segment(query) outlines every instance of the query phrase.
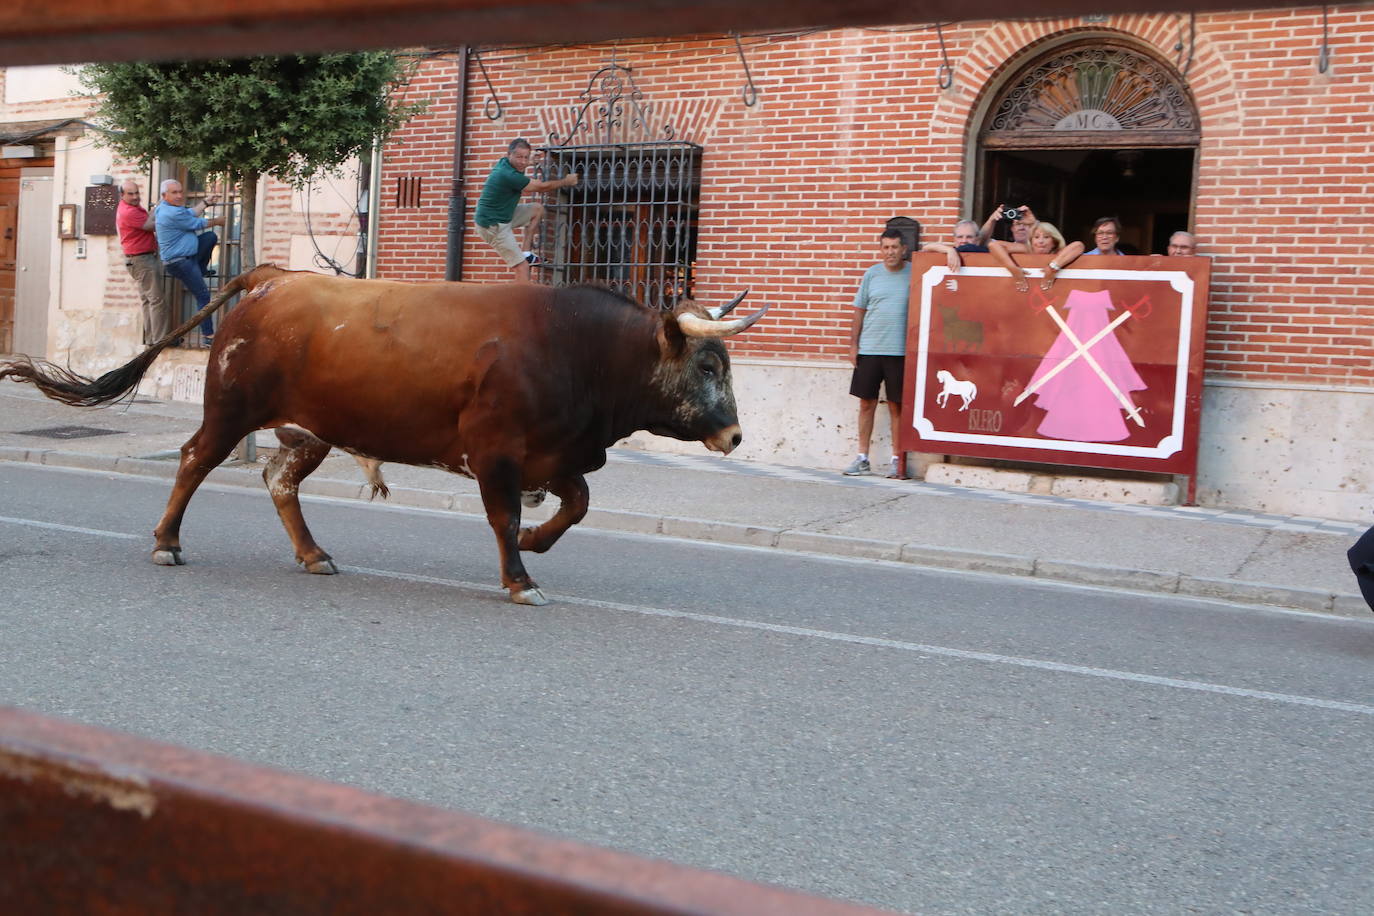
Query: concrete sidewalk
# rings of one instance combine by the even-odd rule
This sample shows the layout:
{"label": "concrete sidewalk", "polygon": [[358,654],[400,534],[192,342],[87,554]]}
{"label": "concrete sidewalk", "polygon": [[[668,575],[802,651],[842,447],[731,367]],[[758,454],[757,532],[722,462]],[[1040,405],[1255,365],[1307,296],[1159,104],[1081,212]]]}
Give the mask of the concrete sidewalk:
{"label": "concrete sidewalk", "polygon": [[[1346,563],[1345,552],[1367,524],[1192,507],[1147,507],[869,477],[845,478],[835,470],[780,467],[711,456],[679,456],[615,448],[606,467],[588,477],[592,508],[583,526],[913,564],[1217,598],[1234,602],[1363,617],[1370,615]],[[78,410],[48,400],[28,387],[0,384],[0,460],[173,478],[180,446],[199,426],[200,405],[143,399],[101,410]],[[392,503],[483,515],[476,484],[440,470],[384,464]],[[358,499],[369,497],[362,473],[351,458],[335,453],[302,486],[303,493]],[[261,488],[261,468],[231,462],[212,473],[212,482]],[[548,503],[526,516],[542,520],[553,508]]]}

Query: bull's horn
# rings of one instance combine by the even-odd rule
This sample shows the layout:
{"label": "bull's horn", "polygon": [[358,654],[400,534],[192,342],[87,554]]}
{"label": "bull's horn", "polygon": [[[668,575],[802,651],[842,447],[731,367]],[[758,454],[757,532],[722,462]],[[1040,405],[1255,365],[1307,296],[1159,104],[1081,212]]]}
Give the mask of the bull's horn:
{"label": "bull's horn", "polygon": [[746,297],[750,290],[747,288],[727,304],[723,306],[707,308],[707,312],[713,320],[718,320],[722,318],[730,312]]}
{"label": "bull's horn", "polygon": [[678,325],[685,336],[703,338],[717,338],[735,335],[747,329],[759,320],[769,309],[770,305],[765,305],[760,310],[744,318],[727,321],[715,321],[688,313],[677,316]]}

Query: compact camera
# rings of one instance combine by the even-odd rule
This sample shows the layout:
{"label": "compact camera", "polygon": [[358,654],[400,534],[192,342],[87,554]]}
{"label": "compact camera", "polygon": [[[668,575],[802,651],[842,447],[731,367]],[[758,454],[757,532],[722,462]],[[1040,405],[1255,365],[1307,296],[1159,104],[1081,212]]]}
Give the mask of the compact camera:
{"label": "compact camera", "polygon": [[1001,218],[1010,221],[1015,221],[1021,218],[1023,211],[1019,208],[1007,208],[1001,211]]}

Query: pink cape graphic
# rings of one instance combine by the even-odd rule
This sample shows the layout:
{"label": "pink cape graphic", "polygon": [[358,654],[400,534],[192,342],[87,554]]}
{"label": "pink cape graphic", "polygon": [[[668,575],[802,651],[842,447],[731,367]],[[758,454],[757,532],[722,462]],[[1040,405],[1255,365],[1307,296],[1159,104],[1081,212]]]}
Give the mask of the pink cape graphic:
{"label": "pink cape graphic", "polygon": [[[1067,360],[1071,363],[1035,390],[1036,405],[1047,412],[1037,430],[1040,435],[1063,440],[1091,442],[1113,442],[1128,438],[1129,431],[1123,419],[1124,405],[1093,369],[1067,333],[1061,332],[1038,366],[1027,387],[1034,387],[1038,380]],[[1080,343],[1085,343],[1109,325],[1108,312],[1114,308],[1108,291],[1093,292],[1072,290],[1064,306],[1069,313],[1068,327]],[[1147,388],[1134,368],[1114,333],[1109,333],[1087,350],[1121,393]]]}

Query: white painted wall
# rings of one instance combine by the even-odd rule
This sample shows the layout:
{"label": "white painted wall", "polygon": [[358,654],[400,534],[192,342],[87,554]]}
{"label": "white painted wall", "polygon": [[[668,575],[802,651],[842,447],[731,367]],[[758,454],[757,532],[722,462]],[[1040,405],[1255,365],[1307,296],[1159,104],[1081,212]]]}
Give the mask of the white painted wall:
{"label": "white painted wall", "polygon": [[87,108],[87,101],[74,99],[73,95],[82,91],[76,72],[68,72],[68,66],[13,66],[6,68],[4,84],[4,104],[11,105],[51,101],[59,103],[70,102],[73,108],[83,111]]}

